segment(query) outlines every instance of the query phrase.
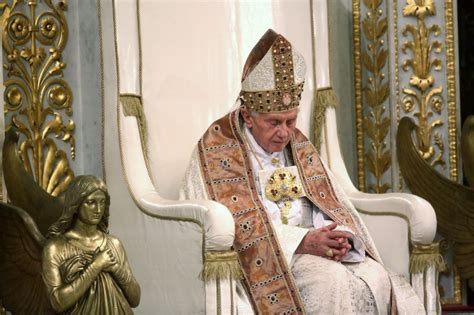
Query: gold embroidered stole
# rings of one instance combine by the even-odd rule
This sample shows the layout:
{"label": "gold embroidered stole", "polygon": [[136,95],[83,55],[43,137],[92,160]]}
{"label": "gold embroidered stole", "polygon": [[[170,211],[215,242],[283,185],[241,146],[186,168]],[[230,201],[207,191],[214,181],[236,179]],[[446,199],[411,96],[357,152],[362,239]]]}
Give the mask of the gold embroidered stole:
{"label": "gold embroidered stole", "polygon": [[[237,252],[244,275],[244,281],[254,311],[261,314],[292,313],[304,313],[304,307],[269,217],[258,196],[251,167],[250,156],[243,140],[243,133],[239,124],[239,110],[236,110],[213,123],[199,141],[198,146],[201,170],[210,198],[225,205],[232,213],[235,223],[235,236],[234,247]],[[296,130],[291,142],[292,155],[308,199],[337,223],[348,226],[363,240],[355,223],[349,212],[337,198],[324,168],[314,146],[300,131]]]}
{"label": "gold embroidered stole", "polygon": [[244,282],[254,311],[260,314],[304,313],[301,299],[269,218],[258,196],[252,171],[249,154],[246,150],[239,124],[239,111],[237,110],[213,123],[200,140],[198,145],[202,172],[210,198],[227,206],[233,216],[236,228],[234,246],[239,255],[239,259],[244,275]]}

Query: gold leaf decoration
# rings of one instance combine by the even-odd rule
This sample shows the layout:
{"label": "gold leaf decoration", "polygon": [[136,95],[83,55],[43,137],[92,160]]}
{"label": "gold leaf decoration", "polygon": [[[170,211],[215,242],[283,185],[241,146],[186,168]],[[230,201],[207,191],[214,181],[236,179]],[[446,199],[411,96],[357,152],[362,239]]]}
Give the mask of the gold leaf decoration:
{"label": "gold leaf decoration", "polygon": [[407,4],[404,9],[402,13],[406,16],[412,15],[420,18],[424,18],[427,15],[435,15],[435,10],[436,12],[435,6],[433,2],[433,0],[407,0]]}
{"label": "gold leaf decoration", "polygon": [[364,0],[364,3],[368,10],[366,17],[362,22],[362,28],[367,44],[366,50],[362,52],[362,61],[363,65],[369,74],[367,80],[367,84],[363,87],[365,102],[370,110],[364,120],[364,126],[367,137],[369,138],[370,144],[366,153],[367,169],[375,178],[375,184],[368,186],[369,190],[378,193],[384,193],[392,187],[387,183],[383,183],[383,179],[384,173],[390,169],[391,161],[391,154],[384,141],[388,134],[390,129],[390,119],[386,117],[386,109],[384,105],[388,98],[390,93],[390,89],[383,70],[387,63],[388,59],[388,51],[385,47],[385,43],[383,39],[387,32],[388,26],[388,21],[380,7],[383,2],[380,0]]}
{"label": "gold leaf decoration", "polygon": [[411,16],[415,17],[417,21],[417,25],[407,24],[402,32],[404,36],[411,36],[412,40],[402,43],[402,52],[407,54],[411,51],[412,55],[411,59],[404,60],[402,68],[405,71],[413,70],[408,83],[414,89],[408,88],[401,89],[405,95],[402,100],[402,107],[407,114],[418,109],[414,114],[414,117],[419,120],[416,129],[419,154],[432,165],[445,165],[443,158],[444,150],[443,138],[439,135],[434,139],[434,129],[444,124],[439,118],[433,121],[437,123],[431,123],[434,114],[441,115],[443,108],[443,100],[441,95],[443,91],[442,86],[434,87],[435,79],[431,72],[432,69],[439,71],[442,69],[442,61],[438,58],[432,58],[432,52],[439,54],[442,50],[443,46],[440,42],[435,40],[430,43],[430,35],[437,37],[440,33],[440,27],[437,25],[427,26],[424,21],[426,16],[436,14],[436,8],[433,0],[408,0],[403,12],[404,16]]}
{"label": "gold leaf decoration", "polygon": [[72,90],[63,78],[65,64],[61,59],[68,37],[68,27],[64,12],[67,7],[67,1],[43,0],[44,5],[40,8],[37,1],[13,1],[11,6],[3,5],[2,19],[4,23],[2,42],[6,57],[4,65],[7,77],[5,84],[5,122],[8,129],[14,126],[23,135],[23,139],[19,144],[19,154],[28,173],[33,176],[36,182],[49,193],[56,196],[66,189],[74,174],[69,165],[68,155],[58,148],[59,140],[69,145],[71,158],[75,159],[75,140],[74,136],[75,124],[71,119],[65,124],[62,115],[72,116]]}

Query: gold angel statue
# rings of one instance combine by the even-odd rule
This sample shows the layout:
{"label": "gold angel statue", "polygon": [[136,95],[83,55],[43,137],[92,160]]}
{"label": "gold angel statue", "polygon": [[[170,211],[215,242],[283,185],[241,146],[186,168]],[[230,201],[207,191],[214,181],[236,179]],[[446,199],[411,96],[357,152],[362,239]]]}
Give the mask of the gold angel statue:
{"label": "gold angel statue", "polygon": [[46,285],[48,295],[53,309],[58,312],[67,311],[68,314],[132,314],[131,308],[138,305],[140,298],[140,288],[131,271],[124,248],[118,239],[108,234],[108,223],[110,198],[105,185],[103,181],[93,176],[79,176],[74,179],[66,192],[64,209],[62,215],[49,229],[47,242],[43,250],[42,263],[43,278]]}
{"label": "gold angel statue", "polygon": [[[120,241],[108,233],[108,226],[110,197],[103,181],[93,176],[78,176],[72,181],[64,195],[59,198],[49,198],[41,192],[21,166],[14,149],[15,144],[10,135],[4,144],[4,168],[7,187],[12,191],[22,190],[23,194],[13,193],[13,204],[31,208],[23,210],[19,207],[4,203],[0,204],[0,281],[0,297],[6,308],[16,314],[47,314],[54,313],[77,314],[132,314],[132,308],[138,306],[140,299],[140,288],[130,268],[125,251]],[[30,185],[29,198],[23,198],[26,188],[12,186],[14,181]],[[33,208],[30,203],[43,199],[43,209]],[[57,211],[61,204],[61,214]],[[45,226],[50,226],[46,233]],[[47,209],[48,204],[53,208]],[[35,223],[35,219],[42,222]]]}

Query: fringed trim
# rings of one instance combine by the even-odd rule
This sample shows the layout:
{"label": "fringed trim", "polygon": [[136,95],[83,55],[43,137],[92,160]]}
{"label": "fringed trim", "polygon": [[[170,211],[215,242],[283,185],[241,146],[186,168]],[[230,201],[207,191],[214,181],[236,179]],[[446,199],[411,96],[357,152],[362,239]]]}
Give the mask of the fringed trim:
{"label": "fringed trim", "polygon": [[431,266],[433,266],[439,271],[445,271],[446,265],[442,256],[439,251],[439,242],[428,245],[414,245],[410,258],[410,264],[409,268],[411,273],[415,273],[422,272]]}
{"label": "fringed trim", "polygon": [[132,94],[120,94],[120,101],[122,105],[123,111],[125,116],[133,116],[137,119],[139,126],[140,134],[142,142],[143,147],[146,155],[146,151],[147,145],[146,147],[147,139],[147,127],[144,110],[142,102],[141,96]]}
{"label": "fringed trim", "polygon": [[328,88],[318,89],[316,92],[315,98],[314,117],[313,121],[314,131],[314,143],[316,148],[318,152],[320,152],[322,131],[325,121],[325,116],[327,108],[332,107],[338,107],[339,103],[338,99],[332,87],[326,87]]}
{"label": "fringed trim", "polygon": [[202,271],[200,276],[202,280],[206,282],[218,279],[226,279],[230,278],[232,279],[239,280],[243,278],[242,271],[238,259],[238,255],[235,251],[231,250],[229,251],[222,251],[206,252],[205,257],[204,267]]}

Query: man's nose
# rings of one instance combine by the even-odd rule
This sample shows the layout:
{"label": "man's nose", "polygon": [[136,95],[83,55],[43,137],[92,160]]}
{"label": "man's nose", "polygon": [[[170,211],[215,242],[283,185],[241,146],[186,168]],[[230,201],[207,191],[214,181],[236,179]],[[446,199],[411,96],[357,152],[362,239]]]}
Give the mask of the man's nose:
{"label": "man's nose", "polygon": [[278,129],[278,136],[285,139],[288,138],[291,132],[291,129],[287,126],[285,124],[281,124]]}

